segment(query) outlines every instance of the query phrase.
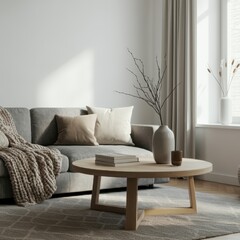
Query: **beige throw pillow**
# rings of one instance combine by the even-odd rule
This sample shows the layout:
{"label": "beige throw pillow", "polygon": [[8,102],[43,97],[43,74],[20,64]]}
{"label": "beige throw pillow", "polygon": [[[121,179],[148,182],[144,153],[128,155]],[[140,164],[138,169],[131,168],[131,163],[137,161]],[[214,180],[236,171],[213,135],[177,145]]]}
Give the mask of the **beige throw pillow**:
{"label": "beige throw pillow", "polygon": [[0,148],[5,148],[9,146],[9,141],[5,134],[1,131],[0,132]]}
{"label": "beige throw pillow", "polygon": [[64,145],[98,145],[98,143],[94,135],[96,120],[97,116],[96,114],[93,114],[89,115],[83,115],[74,117],[62,116],[56,115],[56,118],[58,130],[58,138],[55,144]]}
{"label": "beige throw pillow", "polygon": [[86,106],[89,114],[97,114],[97,119],[95,133],[96,138],[99,144],[122,144],[133,145],[132,140],[130,135],[131,133],[131,119],[133,108],[133,106],[120,108],[104,108],[92,107]]}

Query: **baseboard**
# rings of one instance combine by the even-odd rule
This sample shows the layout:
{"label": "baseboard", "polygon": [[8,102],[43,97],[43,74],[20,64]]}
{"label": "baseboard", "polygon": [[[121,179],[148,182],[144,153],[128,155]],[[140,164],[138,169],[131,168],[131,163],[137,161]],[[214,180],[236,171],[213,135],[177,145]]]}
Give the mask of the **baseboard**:
{"label": "baseboard", "polygon": [[236,176],[229,175],[218,173],[209,173],[209,174],[198,176],[197,178],[204,180],[209,181],[215,182],[222,183],[226,184],[239,186],[239,184],[238,177]]}

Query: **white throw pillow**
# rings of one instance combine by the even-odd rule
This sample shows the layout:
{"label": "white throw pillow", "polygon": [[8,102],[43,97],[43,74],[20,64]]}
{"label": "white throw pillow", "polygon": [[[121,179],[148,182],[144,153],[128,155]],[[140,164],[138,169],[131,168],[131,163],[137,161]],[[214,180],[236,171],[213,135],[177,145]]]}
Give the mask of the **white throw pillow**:
{"label": "white throw pillow", "polygon": [[116,108],[106,108],[92,107],[86,106],[89,114],[97,114],[97,119],[95,133],[96,138],[99,144],[120,144],[133,145],[132,140],[130,135],[131,133],[131,119],[133,108],[133,106],[128,107]]}

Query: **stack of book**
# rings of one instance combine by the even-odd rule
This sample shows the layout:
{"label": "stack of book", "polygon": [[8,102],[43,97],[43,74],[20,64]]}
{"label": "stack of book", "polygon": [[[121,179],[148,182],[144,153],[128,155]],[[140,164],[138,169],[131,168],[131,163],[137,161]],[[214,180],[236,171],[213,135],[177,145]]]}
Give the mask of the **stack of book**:
{"label": "stack of book", "polygon": [[95,157],[95,163],[96,165],[113,166],[123,166],[135,164],[140,161],[138,157],[134,155],[130,155],[120,154],[108,153],[110,154],[96,154]]}

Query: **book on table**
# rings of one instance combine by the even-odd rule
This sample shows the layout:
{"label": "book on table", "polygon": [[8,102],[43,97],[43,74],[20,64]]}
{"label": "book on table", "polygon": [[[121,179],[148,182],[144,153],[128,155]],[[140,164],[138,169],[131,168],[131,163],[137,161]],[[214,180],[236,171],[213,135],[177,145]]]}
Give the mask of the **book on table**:
{"label": "book on table", "polygon": [[139,162],[139,158],[135,155],[118,154],[112,153],[108,153],[110,154],[96,154],[95,157],[95,162],[98,164],[105,165],[116,166],[121,164],[134,163]]}
{"label": "book on table", "polygon": [[140,161],[138,160],[139,161],[127,162],[119,163],[109,162],[97,160],[95,162],[96,165],[108,166],[117,167],[121,167],[135,165]]}

